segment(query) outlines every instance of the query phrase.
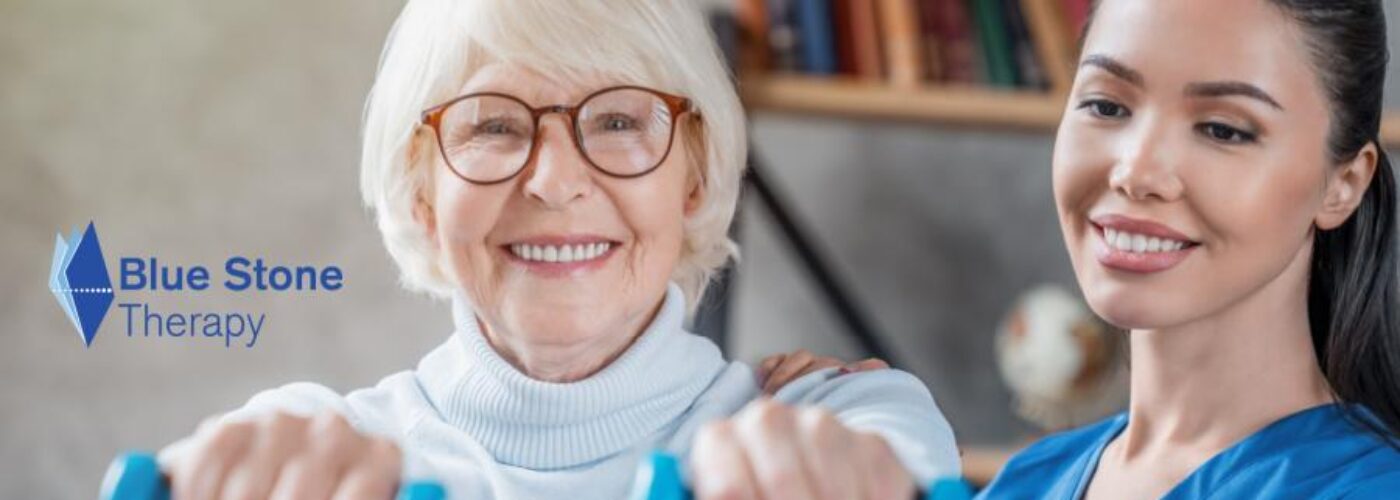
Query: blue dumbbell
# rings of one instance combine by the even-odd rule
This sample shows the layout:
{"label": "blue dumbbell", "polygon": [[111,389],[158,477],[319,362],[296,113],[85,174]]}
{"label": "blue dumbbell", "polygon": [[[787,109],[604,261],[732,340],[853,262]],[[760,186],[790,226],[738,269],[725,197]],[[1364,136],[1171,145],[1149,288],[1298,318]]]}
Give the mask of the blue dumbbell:
{"label": "blue dumbbell", "polygon": [[[110,465],[103,480],[100,497],[101,500],[168,500],[170,496],[168,479],[162,474],[154,456],[148,453],[130,452],[117,457]],[[428,481],[415,481],[401,486],[396,500],[443,500],[446,496],[444,488],[439,483]]]}
{"label": "blue dumbbell", "polygon": [[[681,479],[679,461],[673,456],[660,451],[651,453],[640,465],[630,500],[690,500],[693,496]],[[942,478],[934,481],[918,498],[922,500],[971,500],[972,491],[968,483],[959,478]]]}

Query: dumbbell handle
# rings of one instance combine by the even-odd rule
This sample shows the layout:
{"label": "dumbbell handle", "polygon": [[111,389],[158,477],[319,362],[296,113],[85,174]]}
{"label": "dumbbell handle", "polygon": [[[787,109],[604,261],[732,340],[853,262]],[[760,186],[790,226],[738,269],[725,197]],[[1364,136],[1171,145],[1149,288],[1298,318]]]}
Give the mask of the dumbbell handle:
{"label": "dumbbell handle", "polygon": [[[694,497],[681,478],[679,461],[673,456],[662,452],[653,452],[640,466],[637,474],[632,496],[630,500],[690,500]],[[969,500],[972,495],[971,489],[966,482],[959,478],[942,478],[935,481],[916,498],[923,500]]]}
{"label": "dumbbell handle", "polygon": [[[103,480],[100,500],[168,500],[170,496],[168,479],[163,475],[153,455],[141,452],[130,452],[117,457],[110,465]],[[416,481],[405,484],[399,490],[396,500],[445,500],[445,490],[439,483],[428,481]]]}

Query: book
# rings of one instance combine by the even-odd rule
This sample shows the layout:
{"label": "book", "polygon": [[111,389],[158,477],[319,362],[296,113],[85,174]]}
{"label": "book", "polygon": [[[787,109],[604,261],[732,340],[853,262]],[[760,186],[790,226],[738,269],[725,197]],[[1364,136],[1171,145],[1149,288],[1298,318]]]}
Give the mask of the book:
{"label": "book", "polygon": [[1092,0],[1061,0],[1065,17],[1071,38],[1071,43],[1077,46],[1092,8],[1091,5]]}
{"label": "book", "polygon": [[837,71],[837,58],[833,27],[833,13],[830,0],[799,0],[793,7],[797,34],[799,38],[800,58],[800,70],[806,74],[817,75],[834,75]]}
{"label": "book", "polygon": [[942,73],[942,81],[950,83],[971,84],[981,81],[981,63],[979,59],[979,50],[968,7],[967,0],[923,0],[923,8],[937,13],[931,19],[937,23],[934,29],[938,38],[940,66]]}
{"label": "book", "polygon": [[740,69],[744,71],[765,72],[771,69],[771,48],[768,36],[770,25],[767,8],[766,0],[737,0],[735,7],[735,18],[739,34],[739,50],[738,56]]}
{"label": "book", "polygon": [[914,0],[881,0],[878,6],[878,13],[883,34],[886,64],[890,84],[901,87],[916,87],[921,82],[924,72],[921,51],[921,36]]}
{"label": "book", "polygon": [[768,37],[772,62],[771,67],[776,71],[795,72],[801,69],[799,40],[794,23],[793,3],[801,0],[767,0],[767,7],[769,22],[769,30]]}
{"label": "book", "polygon": [[837,60],[837,74],[852,75],[857,75],[856,50],[854,36],[854,25],[852,21],[850,4],[852,0],[831,0],[832,21]]}
{"label": "book", "polygon": [[939,33],[941,9],[930,0],[919,0],[916,4],[919,16],[919,24],[921,39],[921,52],[924,63],[924,79],[933,82],[942,81],[944,77],[942,48]]}
{"label": "book", "polygon": [[882,80],[885,71],[876,0],[849,0],[847,4],[851,27],[852,46],[854,54],[855,72],[861,79],[872,80]]}
{"label": "book", "polygon": [[973,21],[978,33],[985,67],[986,81],[990,86],[1008,88],[1015,87],[1018,80],[1015,60],[1007,27],[1006,18],[1002,8],[1001,0],[971,0]]}
{"label": "book", "polygon": [[1041,90],[1046,89],[1049,85],[1042,69],[1038,54],[1021,7],[1021,0],[1001,0],[1002,12],[1017,76],[1016,83],[1018,87]]}
{"label": "book", "polygon": [[1067,93],[1072,86],[1077,60],[1074,40],[1076,36],[1071,34],[1067,17],[1063,11],[1063,4],[1061,0],[1021,0],[1022,10],[1031,33],[1032,44],[1036,47],[1047,80],[1052,90],[1059,93]]}

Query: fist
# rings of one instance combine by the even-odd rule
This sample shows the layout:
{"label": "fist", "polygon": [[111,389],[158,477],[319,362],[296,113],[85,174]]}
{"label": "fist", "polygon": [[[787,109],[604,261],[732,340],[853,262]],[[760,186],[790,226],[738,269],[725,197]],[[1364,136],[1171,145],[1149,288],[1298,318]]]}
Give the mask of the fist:
{"label": "fist", "polygon": [[752,403],[731,418],[708,424],[698,432],[691,456],[692,474],[696,496],[702,500],[809,500],[861,500],[910,500],[916,492],[914,482],[883,438],[874,434],[849,429],[826,410],[814,407],[791,407],[762,398]]}
{"label": "fist", "polygon": [[885,369],[890,367],[885,361],[875,358],[868,358],[857,362],[847,363],[833,357],[817,356],[803,348],[791,353],[784,353],[768,356],[760,362],[758,371],[759,383],[764,394],[772,395],[778,390],[792,381],[813,372],[832,367],[840,367],[842,374]]}
{"label": "fist", "polygon": [[391,499],[398,485],[402,458],[398,447],[391,441],[358,433],[339,413],[327,412],[310,418],[279,413],[264,416],[253,420],[202,424],[195,434],[169,447],[161,453],[160,461],[171,481],[173,498],[181,500],[226,499],[345,499],[356,498]]}

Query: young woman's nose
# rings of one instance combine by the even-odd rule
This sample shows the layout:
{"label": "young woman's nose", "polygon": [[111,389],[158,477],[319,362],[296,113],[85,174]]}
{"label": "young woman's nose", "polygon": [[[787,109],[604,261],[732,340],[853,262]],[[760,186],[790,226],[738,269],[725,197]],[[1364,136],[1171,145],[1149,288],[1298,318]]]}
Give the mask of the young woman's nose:
{"label": "young woman's nose", "polygon": [[523,189],[526,195],[551,209],[559,209],[571,202],[588,196],[593,188],[591,167],[583,156],[579,147],[575,145],[571,129],[565,117],[551,115],[542,118],[537,132],[535,150],[525,166]]}
{"label": "young woman's nose", "polygon": [[1181,146],[1173,143],[1173,135],[1163,127],[1145,122],[1135,133],[1127,137],[1125,143],[1119,150],[1115,164],[1109,173],[1109,185],[1116,191],[1134,201],[1145,201],[1155,199],[1159,201],[1173,201],[1181,198],[1184,187],[1178,175],[1178,151]]}

